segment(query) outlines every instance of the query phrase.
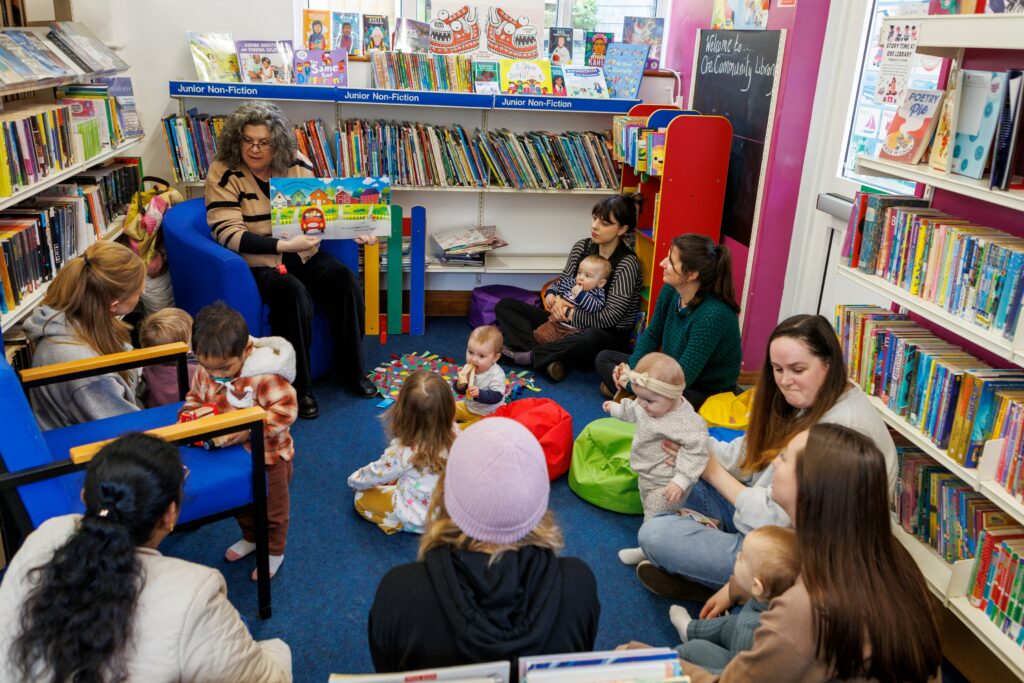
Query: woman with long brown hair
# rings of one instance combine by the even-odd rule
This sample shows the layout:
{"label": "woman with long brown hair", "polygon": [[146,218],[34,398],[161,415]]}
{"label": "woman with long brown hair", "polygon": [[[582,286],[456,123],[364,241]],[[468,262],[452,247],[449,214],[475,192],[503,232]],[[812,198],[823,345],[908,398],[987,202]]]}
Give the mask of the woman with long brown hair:
{"label": "woman with long brown hair", "polygon": [[[87,248],[83,255],[66,263],[50,285],[42,302],[25,323],[26,334],[34,344],[33,365],[38,366],[84,359],[126,351],[131,348],[129,326],[119,319],[134,309],[145,286],[145,265],[127,246],[102,240]],[[42,429],[48,430],[113,416],[140,409],[135,400],[139,371],[127,370],[94,377],[78,379],[33,389],[29,394],[35,415]]]}
{"label": "woman with long brown hair", "polygon": [[611,399],[616,388],[627,388],[629,379],[620,370],[621,363],[627,363],[631,369],[648,353],[659,351],[675,358],[683,369],[686,380],[685,398],[698,410],[710,395],[735,389],[740,370],[742,351],[738,321],[739,305],[736,300],[732,279],[731,256],[727,248],[700,234],[684,234],[675,238],[667,256],[660,264],[664,284],[658,297],[653,315],[631,354],[612,349],[603,350],[595,359],[595,368],[602,380],[601,393]]}
{"label": "woman with long brown hair", "polygon": [[443,478],[435,490],[428,526],[420,542],[419,561],[392,568],[381,580],[369,615],[368,632],[372,659],[378,673],[501,660],[516,660],[519,656],[590,651],[594,646],[600,609],[593,573],[581,559],[557,557],[564,544],[560,529],[548,507],[550,485],[542,448],[530,431],[515,421],[493,416],[468,427],[453,443]]}
{"label": "woman with long brown hair", "polygon": [[645,521],[638,534],[640,545],[648,560],[637,566],[637,575],[645,586],[659,594],[680,599],[690,599],[726,584],[745,533],[764,525],[790,526],[790,515],[771,498],[775,457],[796,434],[820,422],[849,426],[870,438],[886,460],[890,493],[894,487],[896,472],[895,446],[882,419],[862,390],[848,380],[844,358],[834,329],[824,316],[799,314],[782,321],[773,331],[754,397],[748,434],[728,444],[711,439],[712,455],[700,481],[690,495],[685,506],[721,522],[716,530],[688,518],[677,515],[660,515]]}

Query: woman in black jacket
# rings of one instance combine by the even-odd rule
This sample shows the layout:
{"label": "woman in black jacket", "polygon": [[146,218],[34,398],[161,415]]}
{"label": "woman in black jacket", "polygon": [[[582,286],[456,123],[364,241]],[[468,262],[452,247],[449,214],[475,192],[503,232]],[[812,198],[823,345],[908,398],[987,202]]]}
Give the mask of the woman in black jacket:
{"label": "woman in black jacket", "polygon": [[593,650],[600,611],[595,578],[587,565],[577,558],[560,558],[555,554],[564,547],[561,531],[547,507],[550,487],[543,451],[534,436],[519,423],[503,418],[492,418],[470,426],[453,444],[442,484],[435,490],[431,519],[420,545],[418,562],[393,567],[380,582],[369,617],[369,644],[376,671],[384,673],[509,659],[513,664],[521,656]]}

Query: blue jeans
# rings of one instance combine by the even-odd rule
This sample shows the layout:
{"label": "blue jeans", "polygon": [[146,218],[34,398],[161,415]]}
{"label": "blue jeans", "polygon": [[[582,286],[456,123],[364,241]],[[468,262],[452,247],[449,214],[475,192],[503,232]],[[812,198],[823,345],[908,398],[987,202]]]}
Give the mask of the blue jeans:
{"label": "blue jeans", "polygon": [[683,506],[721,521],[717,531],[675,513],[665,513],[645,520],[638,533],[639,545],[648,559],[662,569],[715,589],[725,585],[732,573],[736,556],[742,544],[743,536],[733,524],[734,506],[726,501],[712,486],[701,480],[695,485]]}

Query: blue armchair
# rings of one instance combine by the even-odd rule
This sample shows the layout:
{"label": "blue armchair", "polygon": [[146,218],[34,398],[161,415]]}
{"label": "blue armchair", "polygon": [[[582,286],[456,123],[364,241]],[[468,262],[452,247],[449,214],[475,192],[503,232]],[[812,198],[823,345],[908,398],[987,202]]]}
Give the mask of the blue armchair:
{"label": "blue armchair", "polygon": [[[171,208],[164,217],[163,231],[176,305],[195,316],[202,307],[219,299],[241,312],[254,336],[267,336],[271,334],[267,315],[268,309],[262,302],[249,267],[241,256],[217,243],[212,237],[206,219],[205,202],[201,197],[183,202]],[[317,378],[330,372],[333,343],[326,315],[315,308],[310,359],[312,377]],[[355,273],[359,273],[358,263],[359,247],[352,241],[327,240],[321,243],[321,249],[333,255]]]}
{"label": "blue armchair", "polygon": [[40,431],[26,395],[33,387],[136,367],[174,361],[178,363],[180,396],[187,392],[187,345],[179,343],[24,370],[20,379],[9,363],[0,360],[0,408],[5,416],[4,438],[0,443],[0,507],[5,524],[5,537],[8,553],[13,554],[29,532],[51,517],[84,511],[80,495],[84,477],[82,470],[105,442],[130,431],[148,431],[173,443],[185,444],[247,429],[251,432],[252,452],[239,445],[212,451],[186,446],[181,448],[182,460],[192,473],[186,482],[178,529],[189,529],[254,508],[257,519],[258,616],[270,617],[269,561],[266,522],[266,487],[262,429],[265,413],[259,408],[204,418],[190,423],[177,424],[178,403],[44,432]]}

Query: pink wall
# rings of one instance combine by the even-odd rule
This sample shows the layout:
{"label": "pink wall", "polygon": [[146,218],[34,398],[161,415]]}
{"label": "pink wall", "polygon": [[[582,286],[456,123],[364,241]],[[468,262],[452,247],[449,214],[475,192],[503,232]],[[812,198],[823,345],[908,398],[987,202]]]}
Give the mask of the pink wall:
{"label": "pink wall", "polygon": [[[746,311],[743,329],[744,368],[757,368],[763,360],[767,339],[777,323],[783,289],[809,126],[830,0],[798,0],[796,8],[777,8],[773,0],[769,13],[768,29],[787,29],[787,34],[772,143],[769,154],[748,299],[742,303]],[[670,17],[670,39],[666,53],[666,66],[679,72],[682,78],[684,96],[688,96],[697,29],[710,28],[713,0],[674,0]],[[733,249],[735,268],[740,269],[736,280],[741,282],[747,256],[743,250]]]}

